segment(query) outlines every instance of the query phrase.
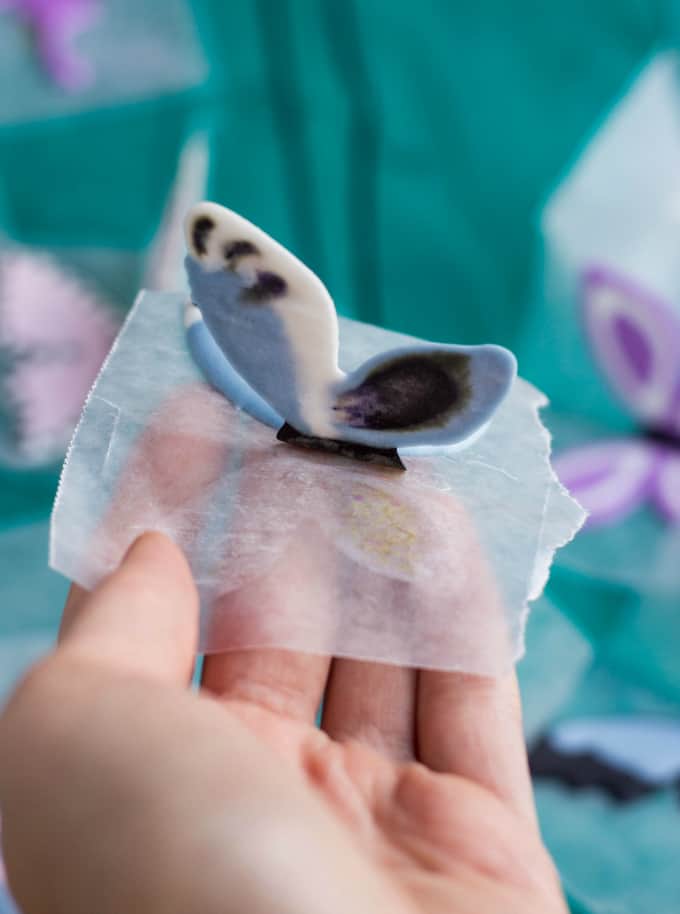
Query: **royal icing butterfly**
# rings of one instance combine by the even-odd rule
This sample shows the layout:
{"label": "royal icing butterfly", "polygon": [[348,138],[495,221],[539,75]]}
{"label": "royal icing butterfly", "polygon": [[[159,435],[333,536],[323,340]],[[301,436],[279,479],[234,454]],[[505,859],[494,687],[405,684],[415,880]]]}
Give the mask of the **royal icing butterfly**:
{"label": "royal icing butterfly", "polygon": [[[208,378],[221,377],[230,366],[259,400],[256,416],[270,415],[280,439],[299,446],[319,448],[346,456],[404,468],[397,452],[398,447],[461,444],[472,441],[484,430],[516,378],[516,362],[512,353],[498,345],[466,346],[422,343],[378,354],[347,375],[338,368],[339,338],[335,305],[319,278],[287,250],[247,220],[219,205],[205,202],[194,207],[186,217],[187,270],[193,305],[205,329],[202,345],[191,344],[192,353]],[[217,384],[234,403],[233,385]]]}

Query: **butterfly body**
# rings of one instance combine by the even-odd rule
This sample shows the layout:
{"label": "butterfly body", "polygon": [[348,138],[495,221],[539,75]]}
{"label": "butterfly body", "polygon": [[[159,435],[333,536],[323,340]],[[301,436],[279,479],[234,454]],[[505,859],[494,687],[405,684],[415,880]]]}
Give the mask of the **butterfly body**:
{"label": "butterfly body", "polygon": [[348,374],[338,368],[339,342],[337,317],[332,299],[319,279],[294,256],[246,220],[217,204],[203,203],[191,210],[186,222],[188,254],[186,265],[193,300],[222,354],[244,381],[296,431],[309,437],[384,449],[407,445],[459,443],[478,433],[487,423],[515,380],[516,364],[512,354],[498,346],[467,347],[425,343],[380,354]]}

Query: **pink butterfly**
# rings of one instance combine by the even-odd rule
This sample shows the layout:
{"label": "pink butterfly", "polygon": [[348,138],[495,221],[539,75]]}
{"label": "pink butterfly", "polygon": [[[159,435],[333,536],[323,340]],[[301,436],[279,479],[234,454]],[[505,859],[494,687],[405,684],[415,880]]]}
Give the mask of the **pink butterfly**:
{"label": "pink butterfly", "polygon": [[642,427],[642,435],[606,440],[564,451],[555,461],[555,468],[562,482],[590,513],[589,524],[593,526],[613,523],[624,518],[645,502],[650,501],[670,523],[680,523],[680,313],[633,281],[603,266],[586,270],[583,281],[584,318],[587,335],[597,363],[610,385]]}

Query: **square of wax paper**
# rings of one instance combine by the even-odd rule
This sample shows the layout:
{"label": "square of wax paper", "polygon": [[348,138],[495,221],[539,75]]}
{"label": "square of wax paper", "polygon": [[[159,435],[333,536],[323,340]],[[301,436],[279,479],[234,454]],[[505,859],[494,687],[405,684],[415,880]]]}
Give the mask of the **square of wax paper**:
{"label": "square of wax paper", "polygon": [[[52,516],[51,566],[89,588],[115,567],[131,542],[146,529],[162,530],[184,549],[198,584],[202,608],[200,650],[207,652],[259,647],[274,647],[404,665],[494,675],[506,670],[521,654],[528,602],[542,592],[556,548],[568,541],[583,522],[583,512],[557,481],[549,463],[550,439],[537,414],[545,397],[519,378],[483,434],[464,450],[446,447],[405,455],[406,473],[296,448],[276,440],[274,431],[235,407],[204,381],[188,354],[182,317],[184,297],[178,294],[142,292],[91,392],[68,456]],[[353,321],[340,320],[340,365],[349,371],[374,354],[413,342],[412,338]]]}

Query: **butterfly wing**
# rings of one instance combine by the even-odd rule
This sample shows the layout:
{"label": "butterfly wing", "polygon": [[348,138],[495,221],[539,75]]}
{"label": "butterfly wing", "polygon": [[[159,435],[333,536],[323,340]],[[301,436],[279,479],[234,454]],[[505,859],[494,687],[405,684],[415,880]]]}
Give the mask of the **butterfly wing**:
{"label": "butterfly wing", "polygon": [[188,252],[186,266],[193,303],[200,309],[207,328],[230,363],[252,389],[299,432],[320,437],[332,437],[328,388],[343,376],[338,367],[338,321],[333,301],[320,279],[291,253],[260,229],[232,211],[213,203],[203,202],[192,208],[185,219],[185,236]]}
{"label": "butterfly wing", "polygon": [[669,449],[662,458],[658,471],[655,475],[652,496],[657,507],[664,517],[671,523],[680,525],[680,453]]}
{"label": "butterfly wing", "polygon": [[630,280],[607,268],[589,268],[584,277],[584,316],[587,333],[598,364],[612,388],[627,406],[631,413],[648,427],[674,434],[680,433],[680,314],[676,314],[670,305],[640,287]]}
{"label": "butterfly wing", "polygon": [[516,376],[516,360],[508,350],[495,345],[457,346],[420,345],[383,353],[370,359],[337,386],[333,408],[338,438],[379,447],[396,447],[410,445],[455,444],[469,439],[485,427],[508,392]]}
{"label": "butterfly wing", "polygon": [[589,513],[587,524],[592,527],[611,524],[623,519],[644,502],[650,493],[661,458],[656,449],[645,440],[625,439],[616,439],[573,448],[561,453],[554,461],[555,470],[561,482]]}
{"label": "butterfly wing", "polygon": [[276,413],[274,409],[251,388],[232,366],[209,331],[198,308],[190,302],[185,308],[185,321],[187,345],[194,360],[208,382],[233,404],[258,420],[276,429],[280,428],[285,420]]}

